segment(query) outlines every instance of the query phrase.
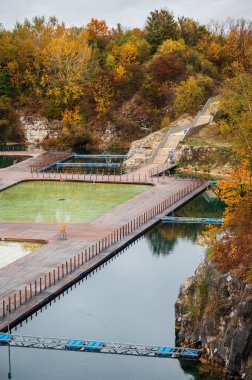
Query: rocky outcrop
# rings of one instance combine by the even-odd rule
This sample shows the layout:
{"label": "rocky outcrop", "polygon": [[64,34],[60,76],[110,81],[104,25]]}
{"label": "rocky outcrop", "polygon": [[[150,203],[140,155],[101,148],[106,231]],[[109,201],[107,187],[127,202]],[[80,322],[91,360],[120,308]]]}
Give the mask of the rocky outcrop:
{"label": "rocky outcrop", "polygon": [[188,162],[192,160],[197,161],[197,160],[201,160],[205,158],[211,153],[217,150],[216,149],[215,147],[203,146],[194,146],[194,147],[187,145],[180,144],[176,151],[175,155],[176,160],[182,160]]}
{"label": "rocky outcrop", "polygon": [[221,149],[220,147],[202,146],[192,146],[183,144],[179,144],[175,152],[174,156],[174,160],[180,162],[180,166],[179,170],[186,173],[194,173],[196,169],[198,174],[203,174],[207,173],[215,178],[224,177],[228,177],[232,171],[232,167],[229,162],[224,163],[224,160],[227,160],[227,154],[219,149]]}
{"label": "rocky outcrop", "polygon": [[214,366],[222,366],[226,378],[234,378],[236,372],[244,379],[252,380],[252,286],[227,274],[223,274],[217,271],[211,263],[205,261],[197,270],[194,276],[186,280],[181,287],[179,296],[175,305],[176,313],[177,329],[180,342],[185,345],[201,343],[203,351],[201,356]]}
{"label": "rocky outcrop", "polygon": [[46,138],[57,138],[62,128],[62,122],[58,120],[49,121],[45,118],[40,116],[34,115],[20,115],[20,121],[25,134],[26,139],[29,144],[35,144],[33,145],[39,144]]}
{"label": "rocky outcrop", "polygon": [[127,168],[133,168],[141,165],[145,163],[147,159],[151,156],[153,152],[160,143],[164,138],[166,133],[166,130],[161,130],[150,134],[141,140],[137,140],[132,143],[128,155],[129,158],[125,161],[124,162],[124,166]]}
{"label": "rocky outcrop", "polygon": [[[143,139],[134,141],[131,145],[131,147],[128,153],[128,160],[125,161],[124,164],[126,168],[132,168],[140,166],[146,163],[147,159],[151,157],[154,152],[159,145],[164,139],[167,133],[168,128],[164,128],[156,132],[150,134]],[[191,117],[185,114],[176,120],[169,124],[169,128],[179,128],[183,126],[188,124],[192,119]]]}

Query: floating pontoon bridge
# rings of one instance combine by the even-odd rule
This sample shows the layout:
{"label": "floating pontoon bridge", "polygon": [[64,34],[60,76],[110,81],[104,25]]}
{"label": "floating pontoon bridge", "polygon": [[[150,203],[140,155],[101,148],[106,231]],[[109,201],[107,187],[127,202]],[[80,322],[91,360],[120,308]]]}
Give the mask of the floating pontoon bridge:
{"label": "floating pontoon bridge", "polygon": [[178,223],[186,223],[213,224],[222,224],[223,222],[224,221],[220,218],[201,218],[185,217],[181,217],[165,216],[162,220],[163,222]]}
{"label": "floating pontoon bridge", "polygon": [[51,338],[28,336],[15,335],[13,334],[0,333],[0,346],[7,346],[21,348],[31,348],[57,350],[67,351],[84,352],[111,354],[115,354],[135,356],[155,357],[172,358],[192,360],[198,360],[201,354],[201,350],[183,347],[166,347],[146,345],[126,344],[87,340],[75,339]]}
{"label": "floating pontoon bridge", "polygon": [[99,163],[94,162],[92,163],[66,163],[68,162],[63,163],[59,162],[61,163],[56,163],[56,167],[58,168],[75,167],[73,168],[80,167],[84,167],[88,168],[93,167],[98,168],[98,167],[102,168],[106,168],[110,167],[115,168],[121,167],[121,164],[119,163],[113,163],[109,162]]}

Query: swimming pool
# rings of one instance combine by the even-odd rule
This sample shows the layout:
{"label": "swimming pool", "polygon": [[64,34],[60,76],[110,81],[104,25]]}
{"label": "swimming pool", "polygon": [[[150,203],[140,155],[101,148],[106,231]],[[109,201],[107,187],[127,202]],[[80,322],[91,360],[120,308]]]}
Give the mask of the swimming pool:
{"label": "swimming pool", "polygon": [[57,223],[77,223],[90,221],[103,214],[112,208],[151,188],[147,185],[106,184],[102,183],[58,182],[60,181],[28,181],[19,184],[0,192],[0,220],[13,221],[27,221]]}
{"label": "swimming pool", "polygon": [[0,240],[0,269],[13,262],[28,254],[41,247],[44,245],[43,243],[26,241],[10,241]]}

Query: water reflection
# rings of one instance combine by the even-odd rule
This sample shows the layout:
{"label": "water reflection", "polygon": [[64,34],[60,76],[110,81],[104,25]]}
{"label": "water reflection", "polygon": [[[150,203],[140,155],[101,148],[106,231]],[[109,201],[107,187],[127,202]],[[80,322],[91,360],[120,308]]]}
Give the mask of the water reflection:
{"label": "water reflection", "polygon": [[[122,253],[89,276],[48,306],[17,328],[18,333],[25,335],[66,337],[128,343],[170,345],[175,343],[175,323],[174,306],[182,281],[192,274],[204,256],[203,248],[195,244],[195,231],[201,229],[200,225],[179,225],[161,224],[146,234]],[[117,355],[100,355],[96,354],[17,349],[12,349],[12,358],[13,378],[17,380],[39,380],[49,379],[58,380],[67,380],[71,377],[75,380],[126,380],[130,379],[147,380],[176,380],[216,380],[218,376],[206,374],[202,375],[202,369],[194,364],[185,363],[170,359],[128,357]],[[8,371],[7,350],[0,348],[0,378],[6,380]]]}
{"label": "water reflection", "polygon": [[174,251],[177,243],[180,238],[185,238],[193,243],[196,242],[200,231],[204,230],[204,226],[197,224],[174,224],[170,223],[168,228],[167,223],[162,223],[154,229],[150,230],[146,235],[146,237],[149,243],[154,255],[167,255]]}
{"label": "water reflection", "polygon": [[225,208],[225,203],[220,200],[221,199],[216,198],[212,198],[212,199],[207,196],[207,192],[206,192],[193,199],[191,202],[189,202],[184,206],[177,210],[175,214],[176,216],[187,217],[214,217],[216,218],[221,217],[223,212]]}
{"label": "water reflection", "polygon": [[[205,225],[200,224],[180,223],[170,223],[168,228],[166,222],[159,224],[157,227],[151,230],[145,235],[153,252],[154,255],[167,255],[174,251],[176,245],[181,238],[186,239],[195,244],[201,231],[205,229]],[[205,193],[195,198],[190,202],[176,211],[175,216],[192,217],[221,217],[226,205],[221,201],[218,198],[209,202],[205,194]]]}
{"label": "water reflection", "polygon": [[5,168],[17,163],[18,163],[31,157],[27,156],[0,156],[0,168]]}

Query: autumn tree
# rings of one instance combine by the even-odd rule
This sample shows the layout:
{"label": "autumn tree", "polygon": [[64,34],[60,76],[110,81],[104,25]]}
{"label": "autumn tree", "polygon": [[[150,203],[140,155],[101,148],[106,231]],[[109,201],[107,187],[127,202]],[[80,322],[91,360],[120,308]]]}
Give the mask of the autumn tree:
{"label": "autumn tree", "polygon": [[224,100],[222,101],[217,115],[223,132],[228,133],[230,138],[232,138],[233,143],[238,149],[243,150],[249,154],[252,160],[252,78],[251,74],[241,74],[231,79],[227,78],[221,90],[221,94]]}
{"label": "autumn tree", "polygon": [[168,39],[177,39],[177,27],[176,22],[174,19],[173,13],[165,9],[156,10],[151,12],[147,19],[145,27],[146,39],[150,44],[154,53],[157,50],[158,46],[162,44],[162,42]]}
{"label": "autumn tree", "polygon": [[39,68],[37,64],[36,53],[37,55],[37,48],[34,43],[32,33],[27,22],[23,25],[17,23],[12,33],[6,31],[1,33],[0,56],[0,60],[2,69],[5,74],[8,75],[12,85],[18,93],[23,92],[33,92],[38,81],[39,75]]}
{"label": "autumn tree", "polygon": [[183,39],[188,46],[196,46],[199,40],[203,38],[203,36],[211,34],[207,31],[207,30],[205,26],[200,24],[192,19],[182,16],[183,17],[178,17],[178,36]]}
{"label": "autumn tree", "polygon": [[86,28],[87,38],[89,42],[93,47],[97,47],[102,49],[105,47],[106,39],[107,41],[110,35],[110,32],[105,20],[100,20],[93,18],[92,18],[90,22],[87,24]]}
{"label": "autumn tree", "polygon": [[207,94],[207,90],[210,89],[213,83],[211,78],[201,75],[197,76],[199,77],[190,76],[187,80],[183,81],[179,85],[176,90],[176,94],[174,102],[174,109],[176,116],[180,115],[184,112],[191,111],[197,109],[198,106],[204,102]]}
{"label": "autumn tree", "polygon": [[170,80],[174,80],[181,75],[184,69],[183,65],[179,62],[175,55],[170,54],[168,55],[161,55],[153,59],[147,69],[147,72],[151,74],[154,78],[160,81]]}
{"label": "autumn tree", "polygon": [[224,84],[222,91],[223,100],[221,101],[218,121],[223,132],[229,135],[229,139],[231,139],[233,148],[233,153],[236,163],[231,172],[229,178],[218,181],[218,193],[221,199],[225,202],[227,206],[223,216],[224,222],[221,228],[221,235],[219,231],[211,230],[205,233],[206,238],[210,248],[210,257],[219,269],[226,272],[231,271],[237,276],[252,283],[252,258],[251,254],[252,240],[252,134],[252,114],[251,110],[252,98],[252,75],[246,74],[227,80]]}
{"label": "autumn tree", "polygon": [[66,29],[64,38],[53,38],[45,49],[44,48],[41,54],[42,57],[43,73],[41,80],[41,86],[43,87],[46,97],[50,99],[56,99],[64,104],[69,105],[80,100],[80,98],[85,94],[85,84],[88,73],[89,63],[91,59],[92,52],[85,37],[84,33],[80,34],[77,38],[71,38],[71,37]]}
{"label": "autumn tree", "polygon": [[112,104],[113,93],[113,89],[108,78],[100,76],[92,85],[91,89],[94,101],[95,101],[97,114],[98,114],[98,117],[102,118],[107,115],[109,111]]}

